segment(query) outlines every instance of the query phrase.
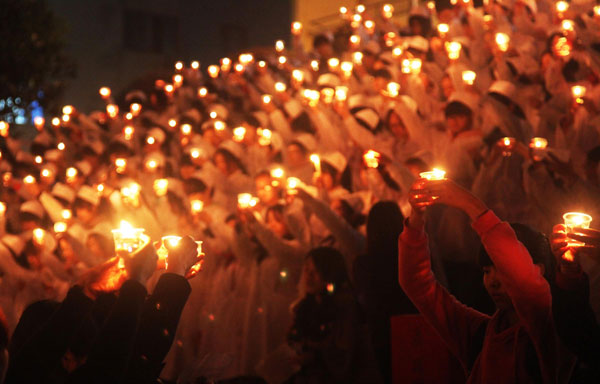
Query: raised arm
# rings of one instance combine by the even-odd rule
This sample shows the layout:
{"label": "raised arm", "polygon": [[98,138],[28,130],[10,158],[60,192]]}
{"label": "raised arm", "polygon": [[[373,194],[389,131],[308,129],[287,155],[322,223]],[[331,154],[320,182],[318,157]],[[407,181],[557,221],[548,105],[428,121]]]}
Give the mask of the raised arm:
{"label": "raised arm", "polygon": [[481,348],[483,333],[489,317],[461,303],[446,290],[435,278],[431,270],[430,256],[427,237],[424,231],[423,215],[413,205],[413,213],[405,224],[404,229],[399,239],[399,283],[418,310],[443,339],[450,350],[460,361],[464,369],[468,370],[471,366],[473,353]]}

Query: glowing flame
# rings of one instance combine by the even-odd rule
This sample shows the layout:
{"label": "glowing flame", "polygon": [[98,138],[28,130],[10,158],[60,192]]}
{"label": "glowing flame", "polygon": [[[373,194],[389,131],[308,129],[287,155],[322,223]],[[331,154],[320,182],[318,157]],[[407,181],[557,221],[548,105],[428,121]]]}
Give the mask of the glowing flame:
{"label": "glowing flame", "polygon": [[445,179],[446,171],[443,170],[438,168],[434,168],[432,171],[420,173],[420,177],[427,180],[443,180]]}

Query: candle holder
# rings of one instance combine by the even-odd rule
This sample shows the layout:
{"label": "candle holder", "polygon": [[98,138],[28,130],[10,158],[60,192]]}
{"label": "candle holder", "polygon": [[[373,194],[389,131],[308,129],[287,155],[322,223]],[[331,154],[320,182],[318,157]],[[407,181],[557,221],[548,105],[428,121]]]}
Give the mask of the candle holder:
{"label": "candle holder", "polygon": [[516,139],[511,137],[504,137],[498,141],[498,144],[502,150],[502,154],[503,156],[508,157],[512,155],[512,150],[514,147],[516,143]]}
{"label": "candle holder", "polygon": [[371,168],[376,169],[379,165],[379,160],[381,156],[380,153],[377,152],[373,150],[368,150],[370,151],[365,152],[363,156],[363,158],[365,165],[369,168]]}
{"label": "candle holder", "polygon": [[548,141],[544,138],[538,137],[534,137],[531,141],[529,145],[531,153],[531,156],[534,161],[541,161],[545,157],[547,145],[548,145]]}
{"label": "candle holder", "polygon": [[[568,212],[563,215],[564,224],[566,228],[566,233],[575,233],[575,228],[581,228],[588,229],[593,218],[588,214],[576,212]],[[567,240],[568,246],[571,248],[586,245],[582,242],[568,238]],[[572,250],[568,249],[563,255],[563,258],[568,261],[574,261],[574,256]]]}
{"label": "candle holder", "polygon": [[141,228],[133,228],[133,226],[126,221],[121,221],[120,228],[112,230],[113,237],[115,244],[115,250],[117,255],[121,257],[127,256],[139,248],[143,246],[147,239],[147,236],[143,234],[145,230]]}
{"label": "candle holder", "polygon": [[431,171],[426,172],[422,172],[418,175],[422,178],[430,181],[435,180],[445,180],[446,171],[445,171],[441,169],[435,168]]}

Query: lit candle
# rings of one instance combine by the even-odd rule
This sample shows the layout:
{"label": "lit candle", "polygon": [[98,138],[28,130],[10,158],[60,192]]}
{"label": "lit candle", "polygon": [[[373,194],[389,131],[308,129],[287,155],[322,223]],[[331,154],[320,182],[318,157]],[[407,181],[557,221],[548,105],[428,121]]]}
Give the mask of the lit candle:
{"label": "lit candle", "polygon": [[453,41],[451,42],[447,42],[446,41],[445,46],[448,56],[449,60],[456,60],[460,57],[460,53],[462,48],[462,45],[458,42]]}
{"label": "lit candle", "polygon": [[154,181],[153,186],[155,193],[158,197],[161,197],[166,195],[168,190],[168,180],[166,179],[158,179]]}
{"label": "lit candle", "polygon": [[569,8],[569,3],[565,1],[558,1],[555,5],[555,7],[556,11],[560,14],[565,13]]}
{"label": "lit candle", "polygon": [[52,118],[51,122],[52,126],[56,128],[56,127],[60,126],[61,121],[60,118],[56,117]]}
{"label": "lit candle", "polygon": [[238,208],[241,209],[245,209],[250,208],[252,203],[253,197],[250,193],[240,193],[242,194],[238,194]]}
{"label": "lit candle", "polygon": [[9,125],[8,123],[4,121],[0,121],[0,136],[5,137],[7,137],[9,133]]}
{"label": "lit candle", "polygon": [[595,7],[594,5],[593,11],[595,16],[600,16],[600,5],[596,5]]}
{"label": "lit candle", "polygon": [[532,138],[529,145],[531,150],[532,157],[534,161],[540,161],[542,160],[545,153],[545,150],[548,144],[548,141],[544,138],[538,137],[534,137],[536,138]]}
{"label": "lit candle", "polygon": [[193,70],[198,70],[200,66],[199,62],[197,61],[192,61],[190,65]]}
{"label": "lit candle", "polygon": [[275,43],[275,49],[277,52],[281,52],[285,49],[285,45],[283,41],[281,40],[277,40]]}
{"label": "lit candle", "polygon": [[375,23],[371,20],[366,20],[364,23],[365,28],[369,34],[373,34],[375,31]]}
{"label": "lit candle", "polygon": [[392,51],[392,55],[397,58],[402,55],[403,51],[402,52],[402,48],[398,47],[394,47]]}
{"label": "lit candle", "polygon": [[121,220],[119,229],[113,229],[112,232],[115,244],[115,250],[118,256],[123,256],[131,253],[143,245],[143,237],[144,229],[140,228],[134,228],[131,224],[124,220]]}
{"label": "lit candle", "polygon": [[35,177],[31,175],[28,175],[24,177],[23,182],[26,184],[32,184],[36,182],[36,181]]}
{"label": "lit candle", "polygon": [[586,87],[580,85],[576,85],[571,87],[572,94],[578,104],[583,104],[584,100],[583,99],[586,93]]}
{"label": "lit candle", "polygon": [[279,179],[283,178],[285,175],[285,171],[281,168],[276,168],[271,170],[270,174],[272,178]]}
{"label": "lit candle", "polygon": [[468,70],[462,72],[462,79],[465,84],[469,85],[473,85],[476,78],[476,74],[474,71]]}
{"label": "lit candle", "polygon": [[126,170],[127,164],[127,160],[124,158],[117,158],[115,161],[116,172],[120,174],[124,173]]}
{"label": "lit candle", "polygon": [[207,97],[205,96],[209,93],[208,92],[207,88],[203,87],[202,87],[198,89],[198,96],[202,98]]}
{"label": "lit candle", "polygon": [[565,31],[570,31],[568,32],[574,31],[574,24],[572,20],[563,20],[561,23],[561,28]]}
{"label": "lit candle", "polygon": [[201,151],[199,149],[195,148],[190,151],[190,155],[193,159],[197,159],[200,158],[201,154]]}
{"label": "lit candle", "polygon": [[38,116],[33,119],[34,125],[38,131],[41,131],[43,128],[45,123],[45,119],[43,117],[39,116]]}
{"label": "lit candle", "polygon": [[72,214],[71,210],[67,209],[63,209],[61,212],[61,217],[66,221],[70,220],[72,218]]}
{"label": "lit candle", "polygon": [[352,53],[353,62],[358,65],[362,64],[362,60],[363,56],[362,52],[357,52],[359,51]]}
{"label": "lit candle", "polygon": [[501,52],[505,52],[508,50],[510,42],[510,38],[507,34],[503,33],[496,33],[495,37],[495,41],[498,48]]}
{"label": "lit candle", "polygon": [[296,194],[297,194],[297,188],[301,185],[301,181],[297,178],[293,177],[289,177],[286,181],[286,187],[287,193],[291,195]]}
{"label": "lit candle", "polygon": [[347,15],[348,11],[349,10],[345,7],[343,6],[339,8],[339,12],[341,16]]}
{"label": "lit candle", "polygon": [[449,31],[449,25],[444,23],[440,23],[439,25],[438,23],[437,29],[440,37],[443,38],[444,38]]}
{"label": "lit candle", "polygon": [[230,59],[226,57],[224,58],[222,58],[220,62],[221,64],[221,70],[224,72],[228,72],[231,68],[231,63],[232,65],[231,59]]}
{"label": "lit candle", "polygon": [[345,78],[348,79],[352,75],[353,67],[353,63],[348,61],[343,61],[345,62],[342,62],[340,67]]}
{"label": "lit candle", "polygon": [[304,75],[302,71],[297,69],[296,69],[292,71],[292,78],[298,82],[298,83],[302,83],[304,79]]}
{"label": "lit candle", "polygon": [[391,47],[395,45],[396,41],[396,37],[397,37],[396,33],[392,32],[389,32],[384,35],[384,40],[386,47]]}
{"label": "lit candle", "polygon": [[[577,228],[589,229],[592,218],[589,214],[574,212],[568,212],[563,215],[564,224],[566,228],[566,233],[575,233]],[[586,244],[572,239],[568,239],[567,242],[569,247],[580,247]],[[574,261],[573,251],[569,250],[563,254],[563,259],[570,261]]]}
{"label": "lit candle", "polygon": [[33,231],[33,239],[36,245],[41,246],[45,245],[44,244],[44,240],[45,232],[42,228],[35,228]]}
{"label": "lit candle", "polygon": [[312,70],[316,72],[319,71],[319,62],[316,60],[312,60],[310,64],[312,69]]}
{"label": "lit candle", "polygon": [[297,21],[296,21],[292,23],[291,28],[291,33],[294,35],[298,35],[301,33],[302,29],[302,23]]}
{"label": "lit candle", "polygon": [[271,144],[272,133],[271,130],[267,129],[259,128],[257,132],[259,136],[259,140],[258,141],[260,146],[267,146]]}
{"label": "lit candle", "polygon": [[55,233],[57,233],[57,234],[66,232],[67,228],[67,224],[64,222],[56,222],[53,227]]}
{"label": "lit candle", "polygon": [[244,140],[246,132],[246,128],[241,126],[233,129],[233,140],[237,142],[241,142]]}
{"label": "lit candle", "polygon": [[224,131],[226,127],[225,123],[222,121],[218,120],[214,122],[214,129],[217,131]]}
{"label": "lit candle", "polygon": [[140,200],[139,202],[140,185],[134,182],[122,188],[121,187],[121,191],[122,198],[124,203],[128,203],[135,207],[139,206]]}
{"label": "lit candle", "polygon": [[111,89],[107,87],[102,87],[99,89],[99,93],[103,99],[107,99],[110,97],[111,93]]}
{"label": "lit candle", "polygon": [[342,102],[346,100],[347,99],[348,91],[348,87],[344,86],[337,86],[335,90],[335,97],[337,101],[341,101]]}
{"label": "lit candle", "polygon": [[183,124],[181,127],[181,133],[184,135],[190,135],[192,131],[192,126],[189,124]]}
{"label": "lit candle", "polygon": [[219,67],[216,65],[210,65],[207,69],[208,73],[211,78],[217,78],[219,74]]}
{"label": "lit candle", "polygon": [[178,236],[171,235],[167,236],[163,236],[161,239],[161,245],[157,251],[157,255],[159,259],[159,262],[164,262],[165,268],[168,266],[168,250],[167,245],[170,247],[177,247],[180,243],[183,237]]}
{"label": "lit candle", "polygon": [[385,94],[390,97],[397,97],[399,94],[400,88],[400,84],[399,84],[395,82],[389,82],[387,85],[386,89]]}
{"label": "lit candle", "polygon": [[274,86],[275,90],[275,91],[280,93],[285,92],[287,88],[285,84],[282,82],[276,82]]}
{"label": "lit candle", "polygon": [[270,95],[263,95],[262,98],[262,102],[266,105],[270,104],[272,100],[272,96]]}
{"label": "lit candle", "polygon": [[74,109],[71,105],[67,105],[63,107],[62,112],[65,115],[71,115],[73,113]]}
{"label": "lit candle", "polygon": [[340,63],[339,59],[335,58],[330,58],[328,61],[328,65],[330,70],[333,71],[337,70],[337,67],[338,69]]}
{"label": "lit candle", "polygon": [[64,142],[59,142],[57,145],[57,149],[61,151],[63,151],[64,150],[66,146],[65,146]]}
{"label": "lit candle", "polygon": [[511,156],[512,152],[511,152],[513,148],[516,143],[516,139],[511,137],[504,137],[498,141],[498,145],[502,148],[502,152],[503,156]]}
{"label": "lit candle", "polygon": [[[43,158],[39,155],[35,157],[34,162],[37,164],[42,164],[43,160]],[[0,159],[1,157],[1,152],[0,154]]]}
{"label": "lit candle", "polygon": [[356,6],[356,11],[360,14],[364,13],[364,12],[366,9],[365,5],[361,4],[360,4]]}
{"label": "lit candle", "polygon": [[137,103],[132,103],[130,106],[130,110],[133,115],[137,116],[140,112],[142,107],[141,104]]}
{"label": "lit candle", "polygon": [[191,203],[191,210],[193,214],[197,214],[201,212],[203,209],[204,205],[203,201],[199,200],[192,200]]}
{"label": "lit candle", "polygon": [[0,202],[0,216],[4,216],[6,212],[6,204],[4,202]]}
{"label": "lit candle", "polygon": [[351,35],[349,39],[350,43],[354,46],[358,46],[359,45],[361,40],[359,35]]}
{"label": "lit candle", "polygon": [[157,162],[154,160],[148,160],[145,165],[146,165],[146,169],[149,171],[154,172],[158,166]]}
{"label": "lit candle", "polygon": [[67,183],[71,183],[75,182],[78,173],[77,169],[73,167],[69,167],[66,171],[66,179]]}
{"label": "lit candle", "polygon": [[106,108],[106,111],[109,117],[114,118],[118,115],[119,110],[117,105],[113,104],[108,104]]}
{"label": "lit candle", "polygon": [[175,63],[175,68],[177,71],[181,71],[183,68],[183,63],[180,61],[179,61]]}
{"label": "lit candle", "polygon": [[310,157],[310,161],[313,163],[316,175],[321,173],[321,161],[319,155],[315,154],[311,154]]}
{"label": "lit candle", "polygon": [[169,127],[173,128],[177,126],[177,120],[173,119],[170,119],[168,122]]}
{"label": "lit candle", "polygon": [[385,19],[390,19],[393,15],[394,7],[390,4],[384,4],[382,8],[382,17]]}
{"label": "lit candle", "polygon": [[379,165],[380,153],[377,152],[373,150],[368,150],[368,151],[364,153],[363,158],[364,161],[366,166],[370,168],[377,168]]}
{"label": "lit candle", "polygon": [[562,36],[556,40],[554,47],[555,50],[557,55],[562,57],[566,57],[570,55],[572,48],[572,44],[566,37]]}
{"label": "lit candle", "polygon": [[418,175],[422,178],[428,180],[445,180],[446,171],[443,170],[438,168],[435,168],[431,171],[426,172],[422,172]]}

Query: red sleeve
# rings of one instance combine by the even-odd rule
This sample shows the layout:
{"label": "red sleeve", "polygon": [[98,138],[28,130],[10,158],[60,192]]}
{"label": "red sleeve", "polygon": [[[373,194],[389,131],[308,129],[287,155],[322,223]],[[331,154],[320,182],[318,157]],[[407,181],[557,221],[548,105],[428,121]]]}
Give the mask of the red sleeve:
{"label": "red sleeve", "polygon": [[477,333],[490,317],[481,313],[459,302],[456,298],[449,294],[443,286],[436,281],[431,270],[430,257],[426,236],[423,230],[416,230],[411,228],[405,223],[404,229],[399,239],[399,282],[407,295],[427,321],[443,339],[451,351],[461,362],[465,370],[469,370],[471,351]]}
{"label": "red sleeve", "polygon": [[550,287],[524,246],[517,238],[515,233],[508,223],[502,221],[490,210],[473,222],[472,226],[481,238],[482,243],[495,267],[501,282],[511,299],[518,315],[530,332],[540,331],[544,332],[551,321],[551,296]]}

